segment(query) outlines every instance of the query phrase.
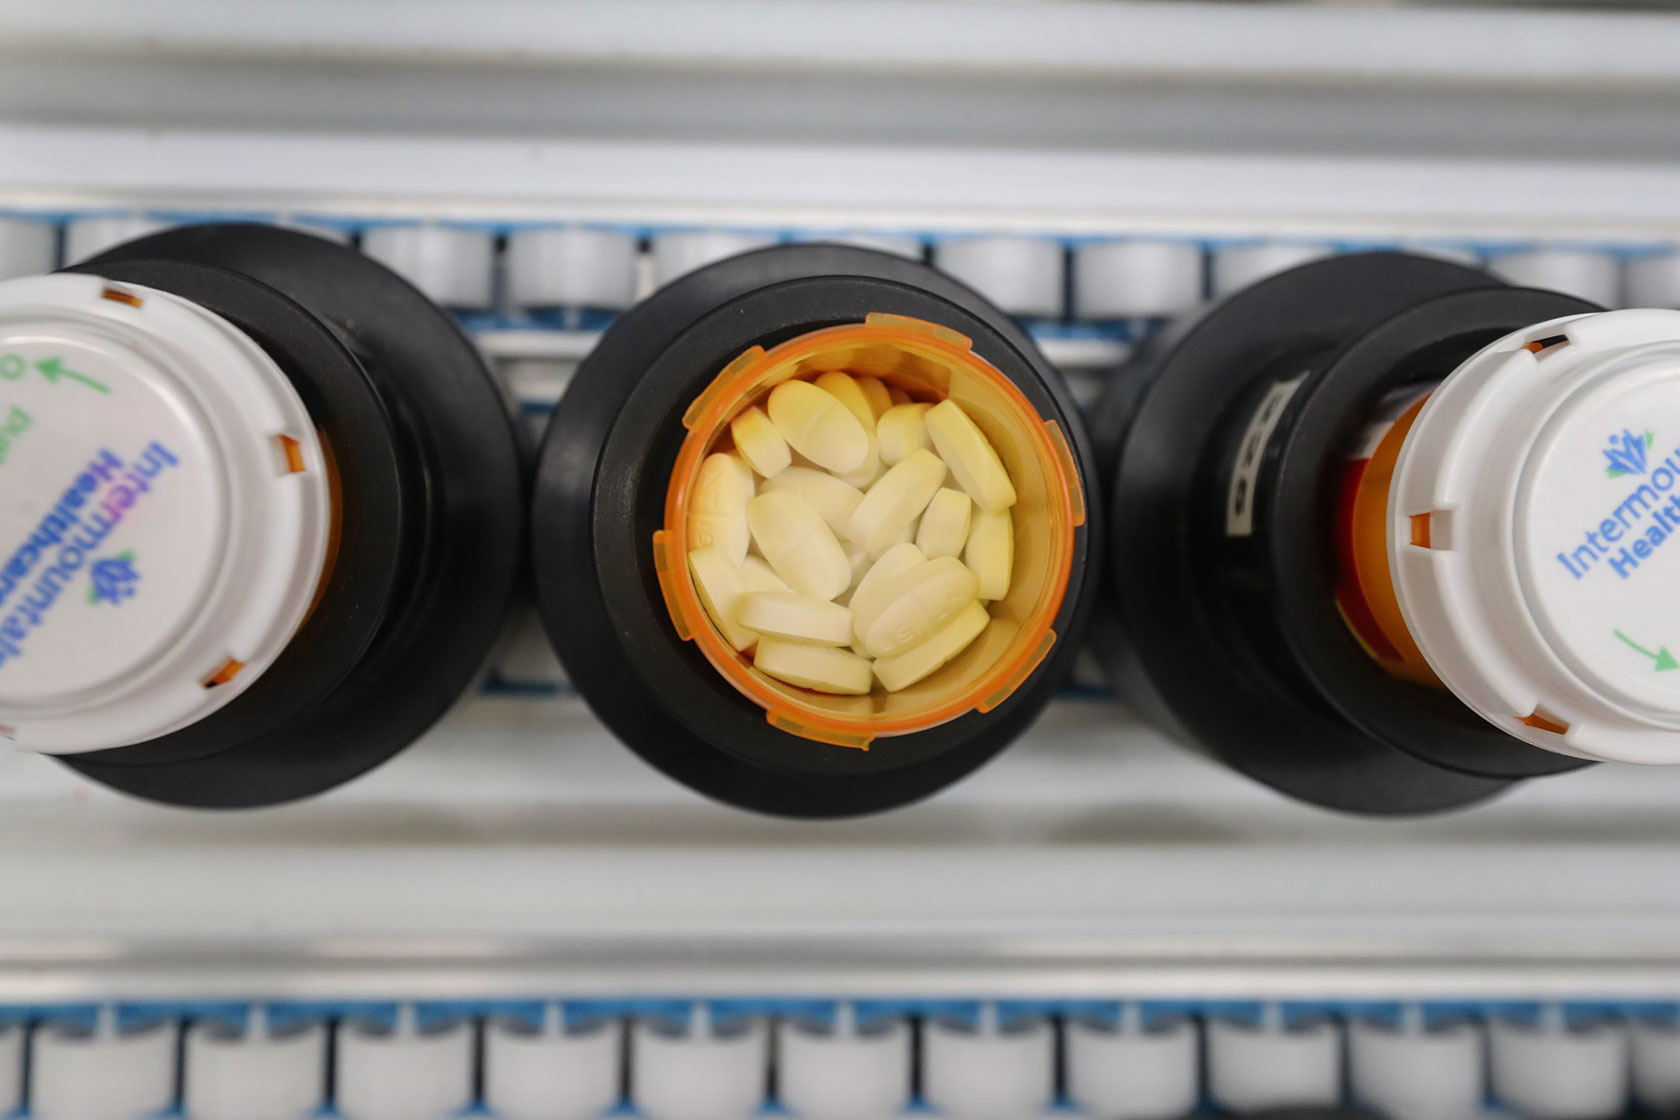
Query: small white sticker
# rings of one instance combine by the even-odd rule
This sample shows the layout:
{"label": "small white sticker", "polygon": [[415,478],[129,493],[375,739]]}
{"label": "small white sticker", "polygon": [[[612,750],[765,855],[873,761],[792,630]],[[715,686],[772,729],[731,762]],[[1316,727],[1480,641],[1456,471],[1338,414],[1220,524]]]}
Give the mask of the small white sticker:
{"label": "small white sticker", "polygon": [[1259,403],[1241,441],[1228,492],[1225,532],[1228,537],[1251,537],[1253,530],[1254,493],[1260,471],[1264,450],[1282,415],[1285,407],[1307,376],[1303,374],[1293,380],[1275,383]]}

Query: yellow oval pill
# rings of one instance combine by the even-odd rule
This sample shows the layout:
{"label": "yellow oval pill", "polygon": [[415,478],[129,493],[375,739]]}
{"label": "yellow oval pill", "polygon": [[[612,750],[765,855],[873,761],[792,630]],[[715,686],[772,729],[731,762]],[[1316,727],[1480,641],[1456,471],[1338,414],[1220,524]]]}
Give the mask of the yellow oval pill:
{"label": "yellow oval pill", "polygon": [[884,606],[864,627],[865,646],[875,658],[890,658],[924,642],[977,597],[978,582],[974,574],[954,556],[929,561],[894,578],[883,590]]}
{"label": "yellow oval pill", "polygon": [[757,639],[757,635],[740,624],[737,617],[742,589],[740,572],[717,545],[690,551],[687,560],[695,587],[704,609],[716,628],[736,651],[747,650]]}
{"label": "yellow oval pill", "polygon": [[779,385],[770,393],[767,404],[769,418],[789,445],[820,467],[838,473],[851,472],[863,465],[869,450],[869,433],[854,414],[831,394],[808,382],[792,380]]}
{"label": "yellow oval pill", "polygon": [[913,452],[930,446],[923,418],[930,406],[923,403],[911,403],[895,406],[882,416],[876,428],[881,460],[889,466],[897,464]]}
{"label": "yellow oval pill", "polygon": [[738,618],[742,625],[764,636],[831,646],[846,645],[852,638],[852,612],[844,606],[792,592],[771,592],[744,593],[741,597]]}
{"label": "yellow oval pill", "polygon": [[887,541],[870,552],[871,557],[877,558],[883,555],[892,548],[902,544],[914,543],[917,534],[918,522],[913,520],[905,525],[901,530]]}
{"label": "yellow oval pill", "polygon": [[848,484],[861,490],[865,489],[877,480],[882,470],[877,437],[875,415],[867,397],[858,381],[845,373],[829,372],[818,377],[814,383],[819,388],[833,396],[854,415],[869,436],[869,449],[862,463],[853,470],[839,473],[839,477]]}
{"label": "yellow oval pill", "polygon": [[873,563],[873,559],[868,552],[854,542],[842,540],[842,549],[851,567],[852,577],[848,592],[839,597],[839,601],[849,605],[849,593],[855,590]]}
{"label": "yellow oval pill", "polygon": [[748,504],[747,517],[752,538],[772,570],[794,590],[824,600],[832,600],[851,584],[851,567],[835,535],[815,509],[790,490],[773,490],[758,495]]}
{"label": "yellow oval pill", "polygon": [[788,584],[773,572],[763,560],[755,556],[748,556],[741,564],[739,569],[740,581],[743,592],[781,591],[786,592],[792,591]]}
{"label": "yellow oval pill", "polygon": [[873,552],[885,547],[919,516],[942,484],[946,473],[946,464],[930,451],[921,449],[888,470],[866,493],[849,520],[846,532],[851,539]]}
{"label": "yellow oval pill", "polygon": [[968,536],[973,508],[973,502],[965,492],[945,487],[937,492],[922,515],[917,532],[916,544],[930,559],[961,555]]}
{"label": "yellow oval pill", "polygon": [[792,455],[787,443],[764,410],[755,406],[742,413],[731,422],[731,432],[737,451],[757,473],[767,478],[773,477],[792,463]]}
{"label": "yellow oval pill", "polygon": [[831,694],[863,695],[871,691],[871,663],[848,650],[766,637],[759,642],[754,661],[755,667],[768,675],[797,686]]}
{"label": "yellow oval pill", "polygon": [[[843,532],[852,514],[864,496],[862,490],[824,471],[798,466],[790,466],[762,484],[764,492],[781,489],[791,490],[809,504],[837,534]],[[742,515],[744,520],[745,506],[743,502]]]}
{"label": "yellow oval pill", "polygon": [[868,397],[854,378],[844,372],[827,372],[818,376],[814,382],[817,387],[835,397],[859,422],[868,431],[873,431],[877,419],[870,405]]}
{"label": "yellow oval pill", "polygon": [[858,376],[853,379],[868,401],[874,419],[877,423],[880,418],[892,405],[890,393],[885,384],[877,378],[870,376]]}
{"label": "yellow oval pill", "polygon": [[746,506],[754,495],[755,485],[751,469],[741,459],[726,453],[713,453],[702,462],[689,501],[686,527],[688,548],[692,550],[717,544],[732,562],[738,565],[746,558],[749,544],[749,533],[746,520]]}
{"label": "yellow oval pill", "polygon": [[997,513],[975,512],[963,558],[965,563],[976,576],[979,584],[979,599],[991,601],[1001,600],[1007,596],[1012,576],[1013,552],[1013,526],[1010,512]]}
{"label": "yellow oval pill", "polygon": [[925,641],[893,657],[873,661],[873,670],[883,687],[894,692],[910,686],[927,677],[953,659],[985,631],[991,620],[985,608],[978,602],[970,602]]}
{"label": "yellow oval pill", "polygon": [[981,510],[990,513],[1002,511],[1015,504],[1017,497],[1015,489],[995,450],[975,423],[954,401],[946,400],[931,408],[922,419],[934,448],[950,469],[953,476]]}
{"label": "yellow oval pill", "polygon": [[872,621],[884,604],[882,593],[893,578],[926,562],[926,558],[912,542],[894,546],[877,558],[859,581],[849,603],[854,615],[854,635],[860,646],[863,639],[856,621],[866,618]]}
{"label": "yellow oval pill", "polygon": [[813,384],[833,396],[848,409],[864,428],[869,438],[869,449],[862,463],[854,470],[839,473],[837,477],[861,491],[875,482],[882,472],[874,413],[867,397],[856,379],[844,373],[832,372],[820,375]]}
{"label": "yellow oval pill", "polygon": [[875,436],[870,435],[869,450],[862,464],[855,470],[838,474],[837,477],[860,491],[866,490],[883,474],[884,466],[879,455],[878,442]]}

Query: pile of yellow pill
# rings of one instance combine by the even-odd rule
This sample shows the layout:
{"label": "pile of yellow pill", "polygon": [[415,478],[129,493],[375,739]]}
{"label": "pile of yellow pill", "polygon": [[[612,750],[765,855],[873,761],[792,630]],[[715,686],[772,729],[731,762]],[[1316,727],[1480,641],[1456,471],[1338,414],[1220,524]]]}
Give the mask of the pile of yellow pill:
{"label": "pile of yellow pill", "polygon": [[873,377],[827,372],[809,381],[787,380],[731,421],[726,444],[703,459],[687,506],[688,565],[702,604],[721,635],[762,673],[793,685],[829,694],[864,695],[876,686],[896,692],[930,676],[978,638],[992,622],[986,604],[1005,598],[1010,586],[1014,546],[1010,509],[1018,500],[1014,484],[985,434],[954,401],[921,402]]}

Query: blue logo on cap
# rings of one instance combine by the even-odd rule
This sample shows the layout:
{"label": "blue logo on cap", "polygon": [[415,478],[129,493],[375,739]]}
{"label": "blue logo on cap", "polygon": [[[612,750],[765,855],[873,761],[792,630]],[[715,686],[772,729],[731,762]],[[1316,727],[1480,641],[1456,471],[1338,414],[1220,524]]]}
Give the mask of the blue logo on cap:
{"label": "blue logo on cap", "polygon": [[1645,474],[1648,469],[1648,451],[1654,441],[1654,433],[1648,430],[1639,436],[1625,429],[1621,434],[1610,436],[1609,447],[1603,452],[1609,463],[1606,476],[1613,479],[1636,474]]}
{"label": "blue logo on cap", "polygon": [[111,557],[97,560],[92,564],[90,570],[91,586],[88,599],[89,603],[107,602],[116,605],[133,596],[141,577],[134,565],[134,552],[126,550]]}

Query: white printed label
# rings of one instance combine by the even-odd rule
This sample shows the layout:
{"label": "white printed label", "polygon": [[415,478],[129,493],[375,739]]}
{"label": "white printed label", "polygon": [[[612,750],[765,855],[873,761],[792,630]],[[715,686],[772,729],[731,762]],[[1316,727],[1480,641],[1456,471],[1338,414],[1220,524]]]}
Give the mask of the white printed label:
{"label": "white printed label", "polygon": [[1261,400],[1242,438],[1228,491],[1225,533],[1229,537],[1247,537],[1253,534],[1254,493],[1260,471],[1264,450],[1280,420],[1286,405],[1307,377],[1303,374],[1293,380],[1275,383]]}

